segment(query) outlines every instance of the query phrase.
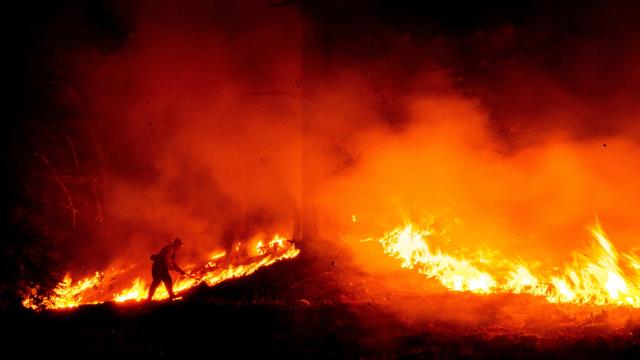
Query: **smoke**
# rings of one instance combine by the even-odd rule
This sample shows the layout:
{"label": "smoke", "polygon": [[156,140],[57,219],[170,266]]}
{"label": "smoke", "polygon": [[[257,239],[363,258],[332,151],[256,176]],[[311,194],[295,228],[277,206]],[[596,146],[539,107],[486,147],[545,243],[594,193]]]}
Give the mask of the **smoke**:
{"label": "smoke", "polygon": [[205,2],[166,3],[109,4],[110,13],[115,13],[114,24],[127,23],[130,30],[118,48],[98,52],[91,47],[82,47],[66,52],[62,61],[69,76],[86,97],[85,101],[68,101],[81,118],[81,135],[71,139],[80,145],[88,135],[96,144],[99,153],[87,146],[79,150],[93,153],[80,166],[103,174],[98,191],[101,218],[89,221],[86,241],[73,243],[70,252],[82,258],[77,262],[96,269],[116,259],[148,259],[148,254],[176,237],[184,238],[186,252],[182,260],[195,259],[213,250],[231,246],[232,242],[246,240],[257,234],[279,232],[291,235],[295,213],[300,206],[301,178],[301,133],[299,89],[300,69],[300,41],[299,18],[293,8],[274,8],[263,2]]}
{"label": "smoke", "polygon": [[[68,25],[59,14],[50,27],[65,35],[82,28],[82,41],[61,49],[52,66],[73,84],[57,94],[56,103],[79,121],[66,131],[76,148],[80,170],[101,175],[94,190],[87,191],[91,216],[80,217],[68,249],[89,272],[120,258],[146,259],[148,253],[176,236],[182,237],[191,258],[262,232],[294,232],[296,217],[310,207],[314,216],[304,219],[305,226],[319,229],[311,240],[335,246],[348,238],[357,262],[374,264],[380,255],[358,257],[366,246],[360,240],[384,233],[407,219],[430,218],[448,232],[451,248],[492,248],[505,253],[543,259],[564,259],[588,237],[584,228],[598,216],[616,245],[631,247],[638,230],[634,207],[640,196],[634,181],[640,175],[638,115],[640,32],[632,15],[638,6],[628,3],[569,5],[546,4],[500,9],[482,4],[462,9],[440,5],[353,4],[304,2],[300,7],[266,2],[198,1],[186,4],[167,2],[110,3],[79,15],[75,10]],[[67,201],[64,192],[51,185],[62,203]],[[112,36],[95,36],[94,26]],[[65,168],[74,170],[68,152]],[[69,219],[68,208],[55,209]]]}
{"label": "smoke", "polygon": [[361,268],[387,268],[380,251],[360,241],[377,237],[408,220],[429,222],[446,235],[439,246],[455,250],[488,249],[515,257],[560,264],[569,259],[572,251],[588,247],[589,235],[585,228],[599,219],[619,249],[637,250],[638,217],[634,210],[640,194],[634,183],[640,172],[638,138],[638,72],[633,65],[640,57],[640,31],[632,20],[638,6],[618,1],[607,6],[596,4],[567,8],[544,4],[524,18],[502,13],[496,18],[480,16],[462,26],[447,23],[447,16],[419,26],[409,20],[433,16],[429,11],[401,15],[402,23],[396,22],[398,14],[387,14],[384,6],[362,13],[353,8],[337,5],[321,17],[316,42],[322,44],[331,39],[330,64],[324,64],[325,75],[315,94],[317,116],[324,121],[304,134],[315,143],[313,159],[324,159],[324,169],[312,169],[321,216],[326,239],[348,239],[353,255]]}
{"label": "smoke", "polygon": [[610,233],[616,244],[627,249],[635,244],[637,217],[633,210],[640,196],[634,182],[640,168],[638,144],[622,136],[593,137],[577,141],[562,133],[547,136],[543,142],[508,152],[506,143],[489,131],[487,116],[474,101],[458,97],[434,97],[417,102],[410,109],[411,124],[401,136],[384,133],[368,136],[359,146],[359,165],[351,173],[331,181],[318,198],[328,212],[340,219],[343,232],[351,233],[358,240],[381,234],[408,220],[417,221],[425,217],[446,231],[452,247],[477,249],[483,247],[501,251],[507,254],[559,261],[566,258],[571,251],[587,246],[589,237],[585,227],[594,223],[597,215]]}

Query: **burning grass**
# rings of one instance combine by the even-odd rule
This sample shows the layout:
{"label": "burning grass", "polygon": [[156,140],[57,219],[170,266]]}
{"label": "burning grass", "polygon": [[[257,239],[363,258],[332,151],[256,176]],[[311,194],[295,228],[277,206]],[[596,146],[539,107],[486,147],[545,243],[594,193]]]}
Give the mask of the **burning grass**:
{"label": "burning grass", "polygon": [[[134,276],[144,270],[135,265],[122,269],[113,268],[106,272],[97,272],[93,275],[77,281],[73,283],[71,275],[67,273],[63,280],[57,285],[50,297],[39,294],[37,288],[33,289],[30,295],[24,298],[22,304],[27,308],[38,309],[45,308],[49,309],[72,308],[87,304],[97,304],[109,301],[120,303],[130,301],[140,301],[147,298],[148,285],[142,276]],[[189,275],[178,278],[174,283],[174,293],[179,294],[199,284],[214,286],[226,280],[250,275],[261,268],[282,260],[294,258],[301,252],[294,244],[277,234],[269,241],[258,241],[254,254],[239,255],[234,253],[227,256],[226,252],[214,252],[205,264],[191,264],[185,267]],[[153,298],[155,300],[163,300],[169,297],[165,287],[159,287]],[[123,279],[129,279],[134,277],[129,286],[119,291],[117,285],[123,283]],[[241,247],[239,243],[235,250],[240,251]]]}
{"label": "burning grass", "polygon": [[590,249],[584,253],[573,252],[573,262],[559,266],[550,266],[546,268],[524,260],[507,258],[495,253],[485,253],[462,256],[441,251],[429,244],[429,239],[439,235],[429,226],[422,227],[409,223],[391,231],[378,240],[383,247],[385,253],[402,261],[402,267],[414,269],[420,273],[437,280],[446,288],[453,291],[466,291],[483,294],[498,293],[528,294],[545,297],[550,303],[575,303],[640,307],[640,289],[637,284],[640,279],[640,257],[633,254],[619,253],[609,239],[599,223],[589,229],[593,238]]}
{"label": "burning grass", "polygon": [[[283,261],[244,277],[234,279],[213,287],[199,287],[185,294],[182,302],[158,302],[147,306],[131,301],[124,306],[112,303],[86,307],[69,311],[27,312],[14,323],[8,322],[17,330],[12,347],[34,339],[44,345],[34,351],[59,351],[86,356],[97,354],[124,357],[138,356],[152,358],[201,356],[208,354],[242,357],[271,355],[289,357],[345,356],[350,357],[417,357],[472,358],[479,357],[562,358],[573,357],[596,359],[606,357],[633,358],[639,353],[640,329],[638,308],[579,304],[554,304],[541,297],[524,294],[480,294],[469,292],[451,292],[431,285],[437,283],[410,269],[398,269],[398,273],[378,276],[357,272],[338,251],[333,257],[298,256],[290,261]],[[16,336],[28,332],[30,337]]]}

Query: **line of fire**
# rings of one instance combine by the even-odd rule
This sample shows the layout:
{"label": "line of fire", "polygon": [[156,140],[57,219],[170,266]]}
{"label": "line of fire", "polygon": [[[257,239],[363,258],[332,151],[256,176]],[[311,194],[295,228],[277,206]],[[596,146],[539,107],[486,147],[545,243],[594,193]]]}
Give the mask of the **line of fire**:
{"label": "line of fire", "polygon": [[55,2],[26,1],[7,9],[10,43],[6,80],[11,93],[3,130],[3,232],[0,251],[0,319],[10,331],[2,343],[19,357],[150,358],[224,357],[485,359],[490,358],[640,358],[640,34],[640,6],[634,1],[501,2],[258,0],[171,1],[67,0]]}

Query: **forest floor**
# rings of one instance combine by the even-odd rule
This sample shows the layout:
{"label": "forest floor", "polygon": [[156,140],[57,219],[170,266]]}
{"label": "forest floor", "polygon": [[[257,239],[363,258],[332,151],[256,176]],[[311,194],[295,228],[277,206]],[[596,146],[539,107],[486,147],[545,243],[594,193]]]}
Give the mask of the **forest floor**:
{"label": "forest floor", "polygon": [[[275,264],[245,278],[232,280],[211,288],[204,286],[193,289],[178,301],[122,304],[107,303],[60,311],[3,310],[0,315],[5,332],[2,343],[5,352],[15,358],[87,358],[91,359],[240,358],[256,357],[313,358],[404,358],[471,359],[516,358],[598,359],[615,358],[640,359],[640,327],[634,311],[624,325],[613,328],[604,320],[616,317],[615,311],[593,313],[588,320],[543,331],[529,317],[516,331],[508,326],[503,313],[530,306],[513,296],[485,299],[476,295],[435,294],[430,296],[394,295],[369,301],[335,284],[331,272],[318,259],[300,258]],[[401,315],[391,304],[423,304],[429,314],[425,316]],[[548,322],[577,321],[551,305],[542,305]],[[456,309],[485,316],[475,321],[447,321],[458,316]],[[518,320],[510,315],[509,322]]]}

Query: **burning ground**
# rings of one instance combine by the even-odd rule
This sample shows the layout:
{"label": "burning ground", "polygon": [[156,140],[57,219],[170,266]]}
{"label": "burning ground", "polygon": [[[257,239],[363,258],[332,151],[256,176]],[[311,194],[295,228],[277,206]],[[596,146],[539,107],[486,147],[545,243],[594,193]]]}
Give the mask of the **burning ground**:
{"label": "burning ground", "polygon": [[[585,358],[633,358],[638,356],[639,327],[637,321],[638,313],[616,307],[550,304],[543,299],[525,295],[481,295],[462,293],[455,296],[434,284],[426,284],[423,277],[410,271],[401,271],[403,281],[394,281],[394,287],[380,286],[391,279],[382,277],[373,278],[362,273],[357,277],[350,276],[350,286],[344,287],[343,272],[358,273],[358,269],[349,269],[339,255],[333,258],[334,264],[302,255],[296,258],[258,271],[249,277],[232,280],[212,288],[199,287],[184,295],[182,300],[171,303],[140,304],[134,303],[97,305],[70,310],[47,311],[35,313],[24,310],[3,314],[3,322],[15,329],[5,339],[24,356],[64,354],[82,357],[115,358],[135,356],[147,358],[170,358],[214,354],[218,356],[262,356],[266,354],[290,357],[429,357],[460,358],[493,357],[556,358],[576,357]],[[37,340],[39,347],[27,347]]]}
{"label": "burning ground", "polygon": [[[10,341],[27,350],[31,338],[45,345],[37,351],[64,348],[79,340],[81,352],[109,357],[174,357],[195,354],[373,357],[380,355],[439,357],[638,357],[640,290],[639,202],[640,152],[640,95],[638,6],[632,2],[481,4],[470,6],[407,3],[215,1],[171,2],[70,1],[15,9],[17,31],[10,83],[14,89],[3,160],[11,175],[6,180],[2,288],[3,317],[17,329]],[[180,300],[165,302],[162,286],[151,304],[142,303],[150,279],[149,256],[176,236],[186,242],[177,259],[190,276],[174,278]]]}
{"label": "burning ground", "polygon": [[[23,300],[22,305],[35,310],[44,308],[53,309],[73,308],[82,305],[103,303],[107,301],[113,301],[117,303],[146,300],[149,286],[142,277],[138,276],[131,280],[132,274],[141,273],[140,265],[136,264],[121,268],[113,267],[105,272],[97,272],[92,276],[74,281],[68,272],[63,280],[54,288],[51,294],[44,294],[40,292],[38,287],[33,287]],[[294,258],[299,254],[299,250],[285,238],[275,235],[273,239],[267,241],[263,240],[253,241],[255,252],[250,255],[241,250],[242,244],[237,244],[232,253],[228,254],[224,251],[213,252],[206,261],[199,265],[190,264],[182,268],[187,272],[173,282],[173,290],[178,295],[198,285],[214,286],[223,281],[249,275],[262,267],[268,266],[278,261]],[[153,300],[162,300],[170,297],[165,287],[154,294]]]}

